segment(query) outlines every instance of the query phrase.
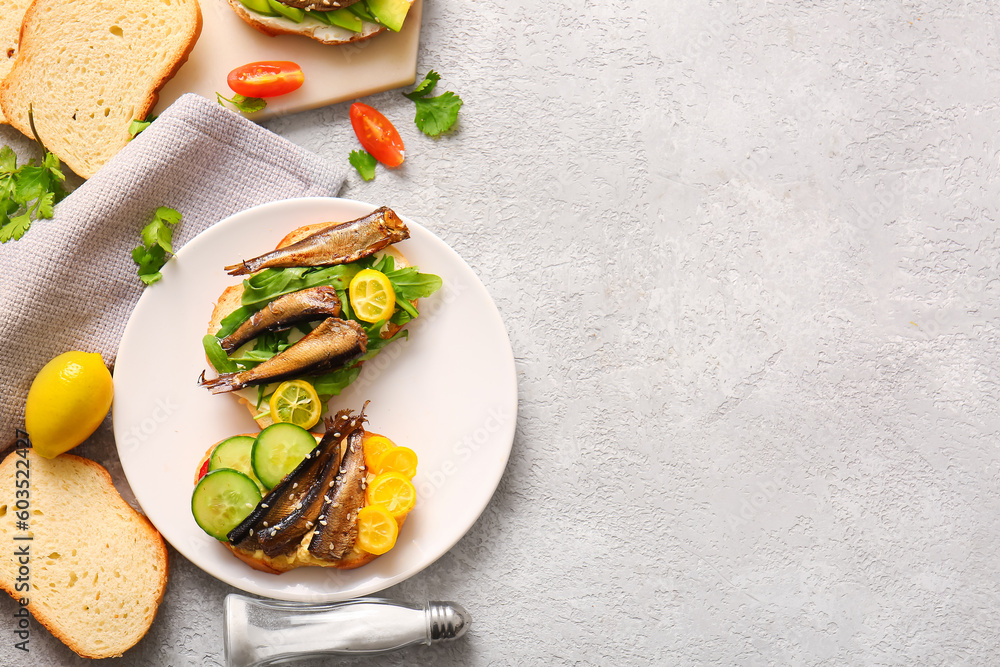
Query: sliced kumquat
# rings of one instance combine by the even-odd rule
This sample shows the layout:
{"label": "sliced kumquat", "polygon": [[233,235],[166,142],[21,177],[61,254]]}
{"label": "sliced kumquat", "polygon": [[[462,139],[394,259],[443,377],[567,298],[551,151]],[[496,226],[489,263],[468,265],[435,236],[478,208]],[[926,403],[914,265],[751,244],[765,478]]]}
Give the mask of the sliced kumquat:
{"label": "sliced kumquat", "polygon": [[398,536],[398,523],[386,509],[379,505],[369,505],[362,508],[357,514],[357,526],[358,530],[357,547],[366,552],[378,555],[383,554],[388,551],[394,546]]}
{"label": "sliced kumquat", "polygon": [[391,440],[383,436],[377,435],[371,435],[364,440],[363,445],[363,450],[366,466],[369,471],[374,471],[378,463],[381,456],[390,449],[396,446]]}
{"label": "sliced kumquat", "polygon": [[386,472],[399,472],[411,479],[415,476],[418,462],[416,453],[412,449],[397,446],[387,450],[379,459],[377,465],[370,471],[379,474]]}
{"label": "sliced kumquat", "polygon": [[415,506],[416,498],[416,488],[404,474],[397,472],[387,472],[379,475],[367,486],[366,493],[367,504],[382,506],[396,519],[403,517]]}

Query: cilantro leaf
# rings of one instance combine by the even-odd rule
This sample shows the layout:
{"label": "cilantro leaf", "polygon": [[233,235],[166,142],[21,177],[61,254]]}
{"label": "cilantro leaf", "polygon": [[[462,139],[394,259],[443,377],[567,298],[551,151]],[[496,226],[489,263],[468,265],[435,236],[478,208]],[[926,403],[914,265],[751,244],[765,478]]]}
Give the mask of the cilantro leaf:
{"label": "cilantro leaf", "polygon": [[451,129],[457,120],[459,111],[463,103],[460,97],[450,91],[435,97],[428,97],[440,79],[440,75],[431,69],[424,79],[412,92],[403,95],[414,102],[416,106],[415,123],[420,130],[429,136],[435,137]]}
{"label": "cilantro leaf", "polygon": [[230,103],[239,111],[246,114],[254,113],[263,110],[266,106],[266,102],[263,98],[248,97],[238,94],[234,94],[232,98],[227,98],[217,92],[217,98],[220,105],[225,106],[224,101]]}
{"label": "cilantro leaf", "polygon": [[143,245],[132,250],[132,259],[138,267],[138,276],[147,286],[159,281],[162,277],[160,270],[166,262],[168,253],[173,254],[172,244],[173,226],[179,223],[182,215],[175,210],[167,207],[159,207],[154,214],[153,218],[142,230],[140,234]]}
{"label": "cilantro leaf", "polygon": [[0,244],[19,239],[28,231],[34,219],[53,217],[55,204],[65,197],[66,193],[62,185],[64,178],[58,158],[52,153],[45,153],[41,165],[36,165],[34,160],[30,160],[24,165],[18,168],[16,154],[8,145],[0,149]]}
{"label": "cilantro leaf", "polygon": [[369,153],[363,150],[353,150],[349,156],[349,163],[354,166],[362,178],[366,181],[371,181],[375,175],[375,169],[377,162],[375,158]]}

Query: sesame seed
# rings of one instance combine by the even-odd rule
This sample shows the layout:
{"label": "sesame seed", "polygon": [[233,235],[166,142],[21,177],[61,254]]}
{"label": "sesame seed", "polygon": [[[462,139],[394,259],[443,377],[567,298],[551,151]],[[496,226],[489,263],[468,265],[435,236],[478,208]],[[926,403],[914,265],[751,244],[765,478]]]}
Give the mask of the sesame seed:
{"label": "sesame seed", "polygon": [[264,521],[266,522],[263,522],[263,526],[266,527],[268,527],[268,522]]}

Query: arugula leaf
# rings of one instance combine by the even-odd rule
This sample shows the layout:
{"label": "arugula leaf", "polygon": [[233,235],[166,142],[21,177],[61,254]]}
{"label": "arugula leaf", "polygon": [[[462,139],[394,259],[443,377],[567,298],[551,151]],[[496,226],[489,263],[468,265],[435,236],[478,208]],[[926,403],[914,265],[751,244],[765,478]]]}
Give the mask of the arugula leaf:
{"label": "arugula leaf", "polygon": [[131,137],[134,138],[149,126],[158,116],[152,116],[142,120],[134,119],[130,122],[128,130]]}
{"label": "arugula leaf", "polygon": [[456,94],[450,91],[435,97],[428,97],[440,79],[440,75],[431,69],[424,79],[412,92],[403,95],[415,103],[416,111],[414,121],[420,130],[429,136],[435,137],[451,129],[457,120],[458,114],[463,102]]}
{"label": "arugula leaf", "polygon": [[215,335],[220,339],[225,338],[235,331],[239,326],[256,312],[259,308],[252,308],[245,306],[240,306],[221,320],[220,325],[220,329]]}
{"label": "arugula leaf", "polygon": [[340,369],[321,375],[308,378],[303,378],[312,383],[318,394],[322,402],[326,402],[331,396],[338,395],[348,386],[356,380],[362,369],[356,364],[350,367]]}
{"label": "arugula leaf", "polygon": [[138,276],[147,286],[159,281],[162,277],[160,270],[167,260],[167,253],[173,254],[172,243],[173,226],[181,222],[181,214],[175,210],[168,207],[159,207],[154,214],[153,219],[141,230],[141,238],[143,245],[132,250],[132,259],[138,266]]}
{"label": "arugula leaf", "polygon": [[324,285],[329,285],[339,289],[346,289],[354,275],[366,266],[360,261],[349,264],[318,268],[310,267],[300,267],[284,269],[266,269],[244,281],[244,290],[241,301],[242,305],[258,310],[277,297],[303,289]]}
{"label": "arugula leaf", "polygon": [[238,94],[234,94],[232,98],[227,98],[217,92],[217,98],[220,105],[225,106],[224,101],[230,103],[239,111],[246,114],[254,113],[263,110],[266,106],[266,102],[263,98],[248,97]]}
{"label": "arugula leaf", "polygon": [[60,161],[54,154],[47,152],[39,166],[32,159],[19,168],[16,155],[8,145],[0,149],[0,244],[13,240],[19,240],[28,230],[35,219],[53,218],[55,205],[67,195],[61,183],[65,180]]}
{"label": "arugula leaf", "polygon": [[222,348],[218,338],[210,334],[203,337],[203,345],[207,358],[216,371],[220,373],[225,373],[237,372],[239,369],[236,363],[228,357],[226,353]]}
{"label": "arugula leaf", "polygon": [[371,181],[375,175],[375,169],[377,162],[375,158],[369,153],[363,150],[353,150],[349,156],[349,161],[351,165],[355,167],[361,177],[366,181]]}

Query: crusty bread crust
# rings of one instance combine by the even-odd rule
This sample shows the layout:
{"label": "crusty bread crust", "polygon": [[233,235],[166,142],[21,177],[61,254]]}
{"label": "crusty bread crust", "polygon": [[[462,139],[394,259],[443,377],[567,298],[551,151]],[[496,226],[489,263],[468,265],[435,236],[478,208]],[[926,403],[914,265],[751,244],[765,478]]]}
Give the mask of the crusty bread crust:
{"label": "crusty bread crust", "polygon": [[[219,331],[222,319],[241,306],[241,300],[243,292],[243,282],[225,289],[214,306],[212,315],[208,326],[207,333],[213,335]],[[336,222],[324,222],[302,226],[290,232],[277,244],[276,249],[286,247],[332,224],[341,224]],[[410,266],[404,255],[390,245],[382,251],[392,254],[398,269]],[[232,394],[252,415],[256,415],[258,411],[254,403],[233,392]],[[274,422],[268,414],[254,420],[262,430]],[[386,339],[396,334],[402,327],[391,323],[382,334]]]}
{"label": "crusty bread crust", "polygon": [[[253,552],[240,549],[227,542],[222,544],[232,552],[235,556],[255,570],[272,574],[279,574],[300,567],[313,566],[340,569],[354,569],[374,561],[379,556],[355,548],[342,559],[334,561],[317,559],[309,553],[307,547],[313,531],[309,531],[294,554],[269,557],[261,549]],[[199,480],[199,475],[202,467],[211,454],[216,445],[212,445],[199,463],[195,473],[195,485]],[[406,518],[405,516],[396,521],[401,529]],[[240,435],[256,438],[256,434],[245,433]],[[366,431],[369,436],[381,435],[374,432]],[[321,436],[315,434],[318,441]]]}
{"label": "crusty bread crust", "polygon": [[[164,594],[168,576],[167,550],[163,539],[147,519],[126,503],[117,492],[107,471],[96,462],[67,453],[47,460],[28,450],[26,465],[16,450],[0,464],[0,541],[11,547],[0,554],[0,587],[14,598],[28,597],[30,614],[78,655],[87,658],[117,657],[136,644],[148,631]],[[31,542],[13,541],[22,531],[15,531],[16,481],[27,467],[30,472]],[[31,591],[16,591],[18,564],[14,557],[14,545],[30,544],[29,572]]]}
{"label": "crusty bread crust", "polygon": [[298,24],[283,17],[266,17],[249,10],[238,0],[227,0],[234,11],[241,19],[260,32],[269,36],[288,35],[301,35],[329,45],[344,44],[363,41],[371,38],[387,30],[384,26],[368,22],[363,23],[364,32],[358,33],[328,25],[307,17],[302,23]]}
{"label": "crusty bread crust", "polygon": [[[26,10],[30,4],[32,0],[5,0],[3,9],[0,13],[0,81],[4,79],[13,65],[18,49],[22,20]],[[8,124],[5,115],[0,110],[0,124]]]}
{"label": "crusty bread crust", "polygon": [[[32,136],[28,113],[31,106],[36,129],[43,143],[77,174],[88,179],[131,139],[128,129],[131,120],[146,118],[157,103],[160,90],[186,61],[202,29],[202,18],[198,0],[176,0],[169,4],[153,0],[122,0],[112,3],[100,0],[68,3],[63,0],[35,0],[26,11],[20,32],[18,55],[9,74],[0,84],[0,108],[11,124],[27,136]],[[148,23],[128,22],[141,15],[146,22],[159,17],[171,32],[160,31],[154,40]]]}

